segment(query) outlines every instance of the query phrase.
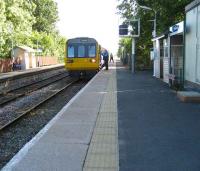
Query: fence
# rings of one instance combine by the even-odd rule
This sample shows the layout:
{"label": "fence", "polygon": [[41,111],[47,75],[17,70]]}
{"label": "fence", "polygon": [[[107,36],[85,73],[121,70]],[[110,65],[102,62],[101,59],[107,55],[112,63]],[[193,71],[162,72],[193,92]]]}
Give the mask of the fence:
{"label": "fence", "polygon": [[53,65],[58,64],[58,58],[49,56],[44,56],[46,57],[42,56],[38,56],[36,57],[37,65],[38,66],[42,66]]}
{"label": "fence", "polygon": [[9,72],[12,70],[12,60],[10,59],[0,59],[0,73]]}

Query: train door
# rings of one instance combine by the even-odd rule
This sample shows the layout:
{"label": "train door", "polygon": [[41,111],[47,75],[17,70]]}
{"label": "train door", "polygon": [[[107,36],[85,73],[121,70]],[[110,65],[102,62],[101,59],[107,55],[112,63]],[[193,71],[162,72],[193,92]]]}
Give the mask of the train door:
{"label": "train door", "polygon": [[196,57],[196,80],[199,84],[200,82],[200,7],[198,7],[197,18],[197,23],[196,21],[197,25],[197,43],[196,48],[197,46],[197,50],[196,54],[197,52]]}

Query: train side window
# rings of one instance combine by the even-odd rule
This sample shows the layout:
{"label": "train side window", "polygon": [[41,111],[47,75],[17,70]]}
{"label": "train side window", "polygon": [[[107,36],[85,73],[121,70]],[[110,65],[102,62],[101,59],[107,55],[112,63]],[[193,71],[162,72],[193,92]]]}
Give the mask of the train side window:
{"label": "train side window", "polygon": [[81,45],[79,45],[78,48],[78,57],[85,57],[85,46]]}
{"label": "train side window", "polygon": [[74,48],[75,50],[74,46],[70,46],[69,44],[68,49],[68,57],[71,58],[75,56],[75,54],[74,51],[75,53]]}
{"label": "train side window", "polygon": [[89,45],[88,48],[88,53],[89,57],[95,57],[96,55],[96,49],[95,45]]}

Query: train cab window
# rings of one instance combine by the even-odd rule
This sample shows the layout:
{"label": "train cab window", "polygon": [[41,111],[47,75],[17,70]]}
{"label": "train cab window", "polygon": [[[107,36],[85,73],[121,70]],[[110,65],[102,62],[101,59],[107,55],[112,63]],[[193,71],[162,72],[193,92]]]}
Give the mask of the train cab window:
{"label": "train cab window", "polygon": [[95,45],[89,45],[88,48],[88,53],[89,57],[95,57],[96,53],[96,49]]}
{"label": "train cab window", "polygon": [[78,48],[78,57],[85,57],[85,46],[81,45],[79,45]]}
{"label": "train cab window", "polygon": [[68,57],[70,58],[75,57],[75,54],[74,51],[75,53],[74,48],[75,50],[74,46],[70,45],[68,47]]}

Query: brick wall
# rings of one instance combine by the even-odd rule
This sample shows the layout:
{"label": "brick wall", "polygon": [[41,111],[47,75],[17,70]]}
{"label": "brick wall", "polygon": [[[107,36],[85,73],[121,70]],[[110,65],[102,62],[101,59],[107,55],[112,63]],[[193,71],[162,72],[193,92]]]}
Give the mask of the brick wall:
{"label": "brick wall", "polygon": [[12,70],[12,60],[10,59],[0,59],[0,73],[7,72],[13,71]]}
{"label": "brick wall", "polygon": [[38,56],[36,57],[37,65],[38,66],[42,66],[53,65],[58,64],[58,59],[55,57],[47,56],[43,57],[45,56]]}

